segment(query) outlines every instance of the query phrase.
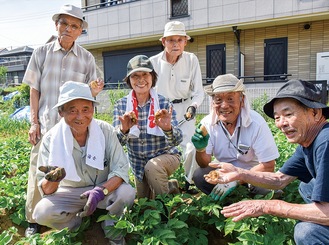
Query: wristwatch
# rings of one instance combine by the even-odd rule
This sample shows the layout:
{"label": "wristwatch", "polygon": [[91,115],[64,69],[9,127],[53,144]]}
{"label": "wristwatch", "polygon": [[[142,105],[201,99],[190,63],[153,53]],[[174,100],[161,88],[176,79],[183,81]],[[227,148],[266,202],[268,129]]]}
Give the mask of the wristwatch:
{"label": "wristwatch", "polygon": [[107,188],[103,186],[99,186],[103,191],[103,192],[106,197],[109,193],[108,189]]}

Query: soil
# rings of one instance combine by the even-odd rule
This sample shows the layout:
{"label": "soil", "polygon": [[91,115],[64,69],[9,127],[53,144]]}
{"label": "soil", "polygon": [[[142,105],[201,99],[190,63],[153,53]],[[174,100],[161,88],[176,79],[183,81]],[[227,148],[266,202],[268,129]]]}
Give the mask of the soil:
{"label": "soil", "polygon": [[[97,217],[103,214],[101,210],[97,210],[95,214],[91,220],[91,225],[83,232],[83,236],[82,245],[104,245],[109,244],[108,239],[104,237],[104,233],[101,227],[101,223],[96,221]],[[0,209],[0,234],[5,230],[7,230],[14,225],[18,230],[17,234],[15,234],[11,243],[9,244],[13,245],[17,242],[23,237],[24,237],[25,227],[20,226],[16,225],[12,222],[10,218],[10,214],[6,214],[5,210]],[[213,229],[208,231],[208,245],[227,245],[230,241],[222,236],[221,232],[214,227],[211,228]],[[50,232],[52,230],[43,226],[41,229],[41,234],[44,235]],[[129,238],[127,236],[127,241]]]}
{"label": "soil", "polygon": [[[101,227],[100,223],[93,221],[92,225],[90,225],[88,229],[83,232],[83,238],[82,245],[102,245],[109,244],[109,240],[104,237],[104,233]],[[0,235],[4,230],[8,230],[8,229],[13,226],[17,228],[18,232],[14,235],[12,240],[10,244],[14,244],[19,241],[22,237],[24,237],[25,230],[26,228],[22,226],[19,226],[13,223],[9,217],[10,215],[5,213],[4,209],[0,209]],[[46,227],[42,227],[41,230],[41,234],[45,235],[46,234],[50,232],[50,229]]]}
{"label": "soil", "polygon": [[17,228],[18,229],[18,233],[14,235],[13,240],[13,244],[18,241],[20,240],[20,236],[24,236],[25,228],[24,228],[21,226],[20,226],[13,224],[8,214],[5,213],[5,210],[1,209],[0,210],[0,235],[4,230],[8,230],[8,229],[13,226]]}

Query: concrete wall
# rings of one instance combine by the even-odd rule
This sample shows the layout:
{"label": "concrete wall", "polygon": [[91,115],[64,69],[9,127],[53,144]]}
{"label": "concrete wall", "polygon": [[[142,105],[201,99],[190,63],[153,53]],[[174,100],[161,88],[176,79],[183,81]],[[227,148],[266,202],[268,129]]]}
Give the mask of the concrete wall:
{"label": "concrete wall", "polygon": [[[291,78],[297,78],[307,80],[316,80],[316,54],[319,52],[329,52],[329,20],[311,22],[311,28],[305,31],[303,23],[284,25],[262,28],[252,29],[241,31],[241,52],[245,54],[245,76],[262,76],[264,73],[264,39],[288,37],[288,74],[292,74]],[[238,58],[237,53],[238,49],[233,31],[230,32],[220,33],[196,36],[193,36],[194,41],[188,43],[185,50],[195,53],[199,60],[203,78],[206,78],[206,46],[216,44],[226,44],[226,72],[238,75]],[[133,44],[126,44],[109,47],[90,50],[95,57],[97,63],[99,76],[103,76],[103,59],[102,54],[103,52],[161,45],[159,41],[148,42]]]}

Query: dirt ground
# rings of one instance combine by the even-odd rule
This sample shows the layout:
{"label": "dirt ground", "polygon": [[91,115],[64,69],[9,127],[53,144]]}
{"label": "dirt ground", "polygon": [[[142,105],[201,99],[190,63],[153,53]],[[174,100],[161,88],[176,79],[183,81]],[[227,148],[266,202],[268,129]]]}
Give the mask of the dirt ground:
{"label": "dirt ground", "polygon": [[[104,233],[101,227],[100,223],[94,222],[89,226],[89,228],[88,229],[84,231],[83,236],[84,234],[84,238],[82,242],[82,245],[104,245],[109,244],[108,239],[104,238]],[[13,224],[9,216],[5,214],[4,210],[0,210],[0,235],[4,230],[8,230],[11,226],[17,227],[18,231],[16,235],[14,235],[12,242],[9,244],[14,244],[19,241],[22,237],[24,237],[25,228],[24,227]],[[41,227],[41,234],[45,234],[49,232],[51,230],[45,227]]]}
{"label": "dirt ground", "polygon": [[[108,239],[105,238],[100,223],[94,222],[93,222],[85,232],[84,230],[84,238],[82,242],[82,245],[104,245],[109,244]],[[2,211],[0,218],[0,232],[1,234],[3,230],[7,230],[9,227],[14,226],[18,229],[18,234],[16,234],[13,238],[12,245],[16,243],[16,242],[20,240],[20,238],[24,236],[25,229],[21,226],[14,225],[10,219],[9,216],[4,215]],[[209,231],[209,235],[208,237],[209,241],[208,245],[225,245],[229,243],[226,239],[222,238],[220,232],[216,230],[211,230],[213,231]],[[49,232],[49,229],[43,227],[41,231],[41,233],[45,234]]]}
{"label": "dirt ground", "polygon": [[[101,227],[101,223],[97,222],[95,217],[91,219],[91,224],[83,233],[83,238],[82,245],[104,245],[109,244],[109,240],[104,237],[104,233]],[[5,230],[13,226],[14,226],[18,229],[18,233],[14,236],[12,242],[9,244],[14,245],[18,241],[24,236],[25,229],[24,227],[13,224],[8,214],[6,215],[5,211],[0,209],[0,234]],[[207,231],[209,232],[208,239],[208,245],[224,245],[228,244],[227,239],[223,238],[221,233],[213,227],[213,230]],[[51,230],[45,227],[42,227],[41,232],[42,234],[46,234]],[[97,210],[96,216],[102,215],[101,210]],[[130,239],[128,236],[126,240]]]}

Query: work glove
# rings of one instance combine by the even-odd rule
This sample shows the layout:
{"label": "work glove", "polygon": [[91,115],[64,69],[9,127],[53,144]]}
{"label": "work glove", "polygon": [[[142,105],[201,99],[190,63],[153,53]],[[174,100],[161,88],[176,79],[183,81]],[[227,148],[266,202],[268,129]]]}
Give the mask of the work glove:
{"label": "work glove", "polygon": [[202,129],[205,127],[200,123],[199,123],[196,128],[194,135],[193,135],[191,140],[198,152],[203,150],[207,147],[209,138],[209,134],[206,131],[204,132],[205,129]]}
{"label": "work glove", "polygon": [[218,184],[215,186],[210,194],[210,195],[215,201],[220,200],[220,201],[224,200],[226,196],[227,196],[236,188],[237,184],[236,180],[231,182],[223,184]]}
{"label": "work glove", "polygon": [[65,169],[60,167],[54,166],[41,166],[40,165],[39,170],[45,173],[45,179],[51,182],[59,182],[66,177],[66,173]]}
{"label": "work glove", "polygon": [[190,120],[194,119],[196,114],[196,107],[194,106],[189,106],[187,109],[185,114],[184,115],[185,120],[189,121]]}
{"label": "work glove", "polygon": [[86,216],[90,216],[96,209],[99,202],[103,200],[105,196],[102,188],[97,186],[90,190],[89,190],[80,195],[80,198],[83,199],[88,198],[88,199],[85,206],[84,207],[83,211],[77,214],[77,216],[79,216],[82,218]]}

